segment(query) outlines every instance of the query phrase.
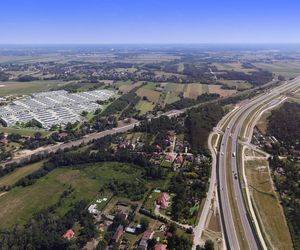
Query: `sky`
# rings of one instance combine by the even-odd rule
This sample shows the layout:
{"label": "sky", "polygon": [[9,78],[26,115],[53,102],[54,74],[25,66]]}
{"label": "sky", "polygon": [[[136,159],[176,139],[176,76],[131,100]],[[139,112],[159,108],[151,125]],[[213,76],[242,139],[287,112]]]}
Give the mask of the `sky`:
{"label": "sky", "polygon": [[187,43],[300,43],[300,1],[295,0],[156,0],[0,0],[0,44],[118,44]]}

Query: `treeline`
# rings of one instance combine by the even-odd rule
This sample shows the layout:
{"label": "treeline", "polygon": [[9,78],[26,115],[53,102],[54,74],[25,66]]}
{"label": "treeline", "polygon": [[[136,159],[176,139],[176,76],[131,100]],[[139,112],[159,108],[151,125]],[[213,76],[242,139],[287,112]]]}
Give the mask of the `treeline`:
{"label": "treeline", "polygon": [[[114,115],[118,113],[122,113],[123,109],[126,114],[130,113],[130,108],[132,109],[135,105],[140,99],[135,93],[131,92],[128,93],[123,95],[119,98],[117,99],[104,110],[101,115],[106,116],[110,115]],[[127,112],[126,110],[127,108]]]}
{"label": "treeline", "polygon": [[214,126],[216,126],[218,122],[224,115],[224,111],[222,107],[218,104],[208,104],[197,108],[190,110],[185,121],[185,126],[188,132],[187,135],[191,144],[192,148],[195,152],[205,152],[207,147],[207,142],[209,134],[212,130]]}
{"label": "treeline", "polygon": [[24,76],[19,76],[17,79],[17,81],[22,82],[29,82],[37,80],[40,80],[38,79],[40,78],[29,75],[22,75]]}
{"label": "treeline", "polygon": [[0,81],[8,81],[9,79],[9,77],[10,75],[2,71],[0,71]]}
{"label": "treeline", "polygon": [[[139,154],[131,152],[131,150],[127,149],[118,149],[114,150],[108,147],[108,145],[112,140],[112,136],[107,136],[96,141],[92,147],[83,152],[73,151],[67,152],[59,151],[51,157],[48,161],[44,163],[43,167],[17,181],[15,185],[18,186],[26,186],[34,184],[38,179],[46,175],[53,170],[60,167],[80,167],[81,164],[100,162],[113,162],[111,161],[126,163],[131,163],[141,167],[144,171],[144,178],[153,179],[161,179],[166,177],[166,169],[161,168],[150,163],[149,158],[146,154]],[[90,153],[92,149],[96,149],[99,151]]]}
{"label": "treeline", "polygon": [[175,195],[172,201],[172,219],[185,222],[195,216],[195,213],[199,212],[196,210],[192,211],[196,203],[200,204],[203,198],[205,198],[209,183],[210,167],[210,162],[207,161],[200,164],[202,165],[196,167],[194,164],[187,169],[183,169],[177,175],[172,178],[170,187],[170,191],[175,194]]}
{"label": "treeline", "polygon": [[166,104],[165,108],[164,108],[166,111],[174,109],[182,109],[186,108],[199,104],[199,103],[211,101],[216,99],[220,97],[219,94],[213,93],[209,94],[205,93],[197,97],[197,99],[186,98],[182,98],[182,99],[170,104]]}
{"label": "treeline", "polygon": [[279,109],[273,110],[269,120],[267,131],[268,134],[273,136],[280,141],[283,146],[288,150],[292,148],[296,150],[300,150],[300,127],[299,129],[300,121],[300,104],[296,103],[285,102]]}
{"label": "treeline", "polygon": [[192,80],[199,81],[205,83],[214,83],[214,79],[212,75],[209,70],[209,65],[206,63],[203,64],[196,67],[194,63],[185,63],[184,65],[183,74],[187,75],[188,77],[194,79]]}
{"label": "treeline", "polygon": [[272,73],[268,71],[260,70],[256,71],[255,71],[248,73],[247,73],[236,71],[226,71],[226,73],[220,74],[219,77],[228,80],[242,80],[247,81],[253,85],[255,85],[256,86],[265,84],[271,81],[272,81],[273,77]]}
{"label": "treeline", "polygon": [[147,192],[147,188],[144,182],[134,182],[126,181],[114,180],[109,182],[106,186],[114,195],[129,198],[129,199],[134,201],[141,200],[146,192]]}
{"label": "treeline", "polygon": [[[277,156],[276,156],[269,160],[270,166],[273,172],[274,182],[279,193],[281,198],[288,224],[289,228],[292,238],[294,249],[299,250],[300,248],[300,188],[299,183],[300,177],[299,166],[294,162],[290,160],[282,160]],[[280,175],[275,173],[280,172]]]}
{"label": "treeline", "polygon": [[[15,249],[28,249],[37,250],[54,249],[58,250],[73,249],[81,249],[87,241],[97,236],[97,231],[92,215],[88,212],[87,207],[88,203],[84,201],[81,201],[74,204],[72,209],[68,213],[63,216],[59,216],[52,211],[60,205],[56,204],[42,212],[36,214],[30,222],[24,226],[16,225],[13,229],[0,230],[0,248],[4,250]],[[69,229],[73,227],[75,223],[79,223],[81,229],[77,233],[75,239],[70,241],[63,239],[63,234]],[[64,196],[68,194],[65,192]]]}
{"label": "treeline", "polygon": [[169,130],[173,130],[177,133],[182,133],[184,130],[183,124],[181,124],[178,118],[179,117],[174,117],[170,118],[166,116],[160,116],[149,121],[145,120],[141,122],[140,126],[134,128],[134,131],[139,132],[144,132],[156,135],[157,133],[161,133]]}

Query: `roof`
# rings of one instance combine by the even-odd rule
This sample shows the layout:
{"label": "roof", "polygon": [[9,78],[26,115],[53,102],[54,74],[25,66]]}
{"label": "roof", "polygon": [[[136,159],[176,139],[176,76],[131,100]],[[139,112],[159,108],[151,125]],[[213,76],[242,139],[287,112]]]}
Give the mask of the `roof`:
{"label": "roof", "polygon": [[73,238],[74,236],[74,231],[72,229],[68,229],[70,230],[67,230],[65,234],[63,236],[64,239],[68,239],[69,240]]}
{"label": "roof", "polygon": [[90,205],[88,209],[89,213],[94,214],[99,214],[100,212],[97,208],[97,204],[93,204],[91,205]]}
{"label": "roof", "polygon": [[167,250],[167,245],[166,244],[158,243],[156,244],[154,249],[157,250]]}
{"label": "roof", "polygon": [[115,242],[118,242],[120,238],[123,233],[124,229],[124,226],[123,225],[119,225],[112,238]]}
{"label": "roof", "polygon": [[168,202],[170,198],[170,195],[168,193],[164,192],[162,193],[161,193],[158,197],[156,201],[157,204],[161,206],[161,208],[165,208],[169,206],[169,202]]}
{"label": "roof", "polygon": [[9,141],[5,138],[4,138],[0,140],[0,143],[3,144],[7,144],[8,142]]}
{"label": "roof", "polygon": [[153,234],[153,232],[148,230],[146,231],[145,231],[143,235],[142,240],[146,240],[146,241],[152,238]]}
{"label": "roof", "polygon": [[125,230],[127,233],[133,233],[133,235],[136,231],[136,228],[128,227],[126,227]]}

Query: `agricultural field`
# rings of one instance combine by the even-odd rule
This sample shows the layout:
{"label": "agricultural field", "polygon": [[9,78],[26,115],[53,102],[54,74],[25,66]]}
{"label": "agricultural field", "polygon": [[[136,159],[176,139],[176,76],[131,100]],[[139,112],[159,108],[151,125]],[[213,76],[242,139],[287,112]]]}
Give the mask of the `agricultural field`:
{"label": "agricultural field", "polygon": [[4,82],[0,82],[0,96],[13,95],[27,95],[36,92],[48,91],[52,88],[59,86],[61,84],[65,84],[65,83],[55,80],[57,81],[51,80],[52,81],[38,80],[40,81],[24,82],[14,82],[10,81]]}
{"label": "agricultural field", "polygon": [[255,66],[262,69],[267,70],[274,73],[278,75],[281,75],[287,78],[299,76],[300,68],[300,62],[276,62],[272,63],[254,63]]}
{"label": "agricultural field", "polygon": [[117,82],[116,86],[118,86],[118,89],[124,94],[129,92],[135,88],[141,86],[142,84],[142,82],[138,82],[132,83],[131,81],[128,81],[124,82]]}
{"label": "agricultural field", "polygon": [[288,228],[282,208],[280,204],[279,198],[274,190],[270,174],[268,168],[268,162],[265,160],[251,160],[245,162],[246,173],[251,190],[256,212],[261,223],[260,224],[263,228],[265,234],[264,236],[267,241],[268,245],[270,249],[292,249],[292,243]]}
{"label": "agricultural field", "polygon": [[170,104],[180,100],[180,98],[176,92],[167,92],[165,96],[164,103],[165,104]]}
{"label": "agricultural field", "polygon": [[141,115],[142,115],[150,111],[152,111],[155,106],[153,103],[146,101],[141,100],[141,101],[138,102],[136,106],[136,109],[139,110]]}
{"label": "agricultural field", "polygon": [[232,95],[236,93],[238,91],[234,90],[223,89],[222,90],[221,85],[208,85],[209,93],[216,93],[220,95],[222,97],[227,97]]}
{"label": "agricultural field", "polygon": [[159,102],[161,93],[157,91],[150,89],[148,88],[150,87],[143,87],[139,88],[136,92],[136,94],[142,98],[145,96],[150,102],[157,103]]}
{"label": "agricultural field", "polygon": [[252,85],[246,81],[240,80],[231,80],[219,79],[218,81],[223,84],[231,88],[233,88],[233,87],[240,91],[244,90],[249,89],[253,86]]}
{"label": "agricultural field", "polygon": [[189,84],[185,85],[183,94],[184,98],[188,98],[195,99],[199,96],[205,93],[208,93],[209,91],[207,87],[207,85],[195,83],[191,83],[193,84]]}
{"label": "agricultural field", "polygon": [[255,69],[248,68],[244,68],[241,63],[216,63],[212,65],[216,66],[219,71],[229,71],[227,70],[231,71],[232,70],[241,72],[248,73],[255,71]]}

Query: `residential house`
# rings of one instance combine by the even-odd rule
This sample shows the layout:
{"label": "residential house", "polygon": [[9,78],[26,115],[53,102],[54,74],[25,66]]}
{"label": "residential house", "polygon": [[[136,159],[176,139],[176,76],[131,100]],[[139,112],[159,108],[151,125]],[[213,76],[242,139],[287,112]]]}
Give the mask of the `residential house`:
{"label": "residential house", "polygon": [[63,236],[63,238],[67,240],[72,240],[70,239],[74,238],[75,233],[73,233],[75,232],[71,229],[67,230],[66,232]]}
{"label": "residential house", "polygon": [[169,199],[170,201],[170,195],[168,193],[164,192],[162,193],[161,193],[158,197],[156,201],[157,205],[161,206],[159,207],[164,209],[167,208],[170,204]]}

